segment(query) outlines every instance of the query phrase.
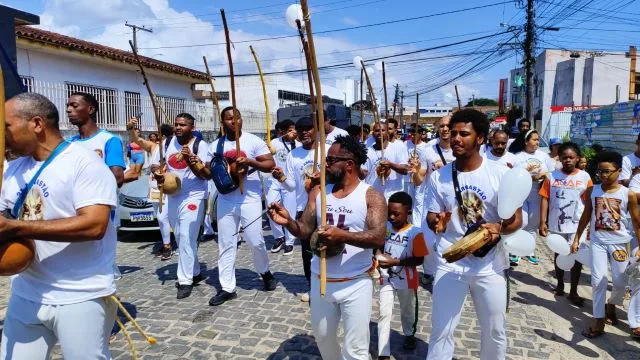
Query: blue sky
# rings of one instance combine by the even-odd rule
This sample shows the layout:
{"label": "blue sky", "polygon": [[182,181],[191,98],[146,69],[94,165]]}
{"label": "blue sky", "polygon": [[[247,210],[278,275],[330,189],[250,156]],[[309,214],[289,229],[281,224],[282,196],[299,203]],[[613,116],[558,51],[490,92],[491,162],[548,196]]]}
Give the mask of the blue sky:
{"label": "blue sky", "polygon": [[[295,31],[286,24],[284,13],[287,6],[296,1],[270,0],[204,1],[130,0],[99,1],[89,0],[5,1],[4,4],[41,15],[44,28],[127,50],[132,31],[124,26],[125,21],[154,28],[154,34],[141,33],[138,38],[142,54],[202,70],[201,56],[206,54],[215,74],[226,74],[224,45],[197,46],[224,42],[219,13],[219,8],[225,8],[235,42],[285,35],[295,35]],[[367,59],[413,51],[489,35],[506,30],[501,23],[517,26],[524,24],[524,9],[515,1],[484,8],[367,28],[315,35],[319,66],[347,63],[357,55]],[[494,53],[499,43],[521,41],[524,36],[513,37],[513,32],[488,39],[405,56],[386,59],[388,85],[398,82],[405,93],[426,92],[420,98],[433,103],[453,103],[453,85],[458,84],[463,101],[473,94],[477,97],[497,97],[499,78],[507,77],[508,70],[522,60],[521,53],[508,44]],[[570,49],[600,49],[610,51],[626,51],[629,45],[639,43],[640,26],[635,21],[640,15],[639,1],[615,0],[536,0],[538,24],[550,24],[561,27],[561,31],[541,33],[537,47],[560,47]],[[408,0],[310,0],[314,32],[378,23],[500,3],[500,0],[460,0],[454,1]],[[264,71],[298,70],[303,62],[297,38],[251,42],[263,61]],[[254,71],[247,43],[236,44],[234,55],[238,73]],[[322,81],[331,84],[337,79],[348,77],[359,78],[359,70],[346,66],[321,72]],[[272,77],[275,81],[300,77],[295,74]],[[375,82],[380,84],[380,75],[374,75]],[[603,31],[598,29],[629,31]]]}

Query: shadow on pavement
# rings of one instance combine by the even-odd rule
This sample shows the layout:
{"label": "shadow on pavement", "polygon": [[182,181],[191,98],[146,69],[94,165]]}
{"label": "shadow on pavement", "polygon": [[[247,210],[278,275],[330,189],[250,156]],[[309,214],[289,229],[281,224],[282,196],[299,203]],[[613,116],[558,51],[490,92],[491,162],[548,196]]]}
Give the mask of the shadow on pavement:
{"label": "shadow on pavement", "polygon": [[[416,349],[412,351],[408,351],[403,348],[405,337],[403,334],[392,328],[390,332],[390,337],[389,341],[391,348],[391,354],[394,359],[425,359],[430,345],[418,336],[416,336]],[[370,321],[370,349],[369,351],[372,359],[377,359],[378,355],[378,329],[377,322]],[[399,307],[394,307],[394,313],[400,311]]]}
{"label": "shadow on pavement", "polygon": [[297,358],[312,359],[321,359],[320,353],[313,336],[300,334],[284,341],[278,348],[278,349],[267,358],[269,360],[276,360]]}

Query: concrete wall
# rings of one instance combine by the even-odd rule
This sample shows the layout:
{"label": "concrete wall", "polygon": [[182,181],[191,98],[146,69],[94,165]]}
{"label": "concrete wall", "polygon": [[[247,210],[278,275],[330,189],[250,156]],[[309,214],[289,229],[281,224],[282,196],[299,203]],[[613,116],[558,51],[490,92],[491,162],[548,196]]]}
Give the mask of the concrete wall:
{"label": "concrete wall", "polygon": [[630,60],[623,56],[605,56],[601,57],[597,56],[586,59],[589,69],[585,65],[585,74],[588,70],[592,70],[590,76],[585,76],[584,83],[583,103],[586,105],[602,105],[615,103],[616,99],[616,87],[619,86],[620,100],[627,99],[629,90],[629,70]]}

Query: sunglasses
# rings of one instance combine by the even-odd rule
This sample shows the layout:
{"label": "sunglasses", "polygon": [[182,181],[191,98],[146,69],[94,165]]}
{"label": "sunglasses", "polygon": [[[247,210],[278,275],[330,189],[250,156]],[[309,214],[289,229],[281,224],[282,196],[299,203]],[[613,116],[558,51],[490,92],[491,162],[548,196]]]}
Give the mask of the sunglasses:
{"label": "sunglasses", "polygon": [[355,161],[354,159],[350,157],[330,156],[326,156],[325,160],[327,165],[330,166],[331,166],[336,163],[342,161]]}

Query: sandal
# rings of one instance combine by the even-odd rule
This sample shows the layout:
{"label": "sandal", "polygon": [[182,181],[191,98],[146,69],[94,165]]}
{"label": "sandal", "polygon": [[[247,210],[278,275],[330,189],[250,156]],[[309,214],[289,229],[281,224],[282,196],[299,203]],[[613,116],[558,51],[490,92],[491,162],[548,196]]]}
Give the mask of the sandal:
{"label": "sandal", "polygon": [[593,339],[601,336],[605,333],[604,329],[600,330],[595,330],[591,327],[590,327],[583,331],[582,330],[582,335],[586,337],[586,338]]}
{"label": "sandal", "polygon": [[565,294],[564,288],[562,288],[556,287],[553,291],[555,296],[564,296]]}
{"label": "sandal", "polygon": [[631,334],[630,334],[632,338],[636,339],[640,339],[640,327],[638,328],[636,328],[632,329]]}
{"label": "sandal", "polygon": [[578,307],[583,307],[585,299],[576,294],[571,294],[567,296],[568,301],[574,305]]}
{"label": "sandal", "polygon": [[606,303],[605,312],[605,322],[610,325],[614,326],[618,325],[619,321],[617,317],[615,305],[607,304]]}

